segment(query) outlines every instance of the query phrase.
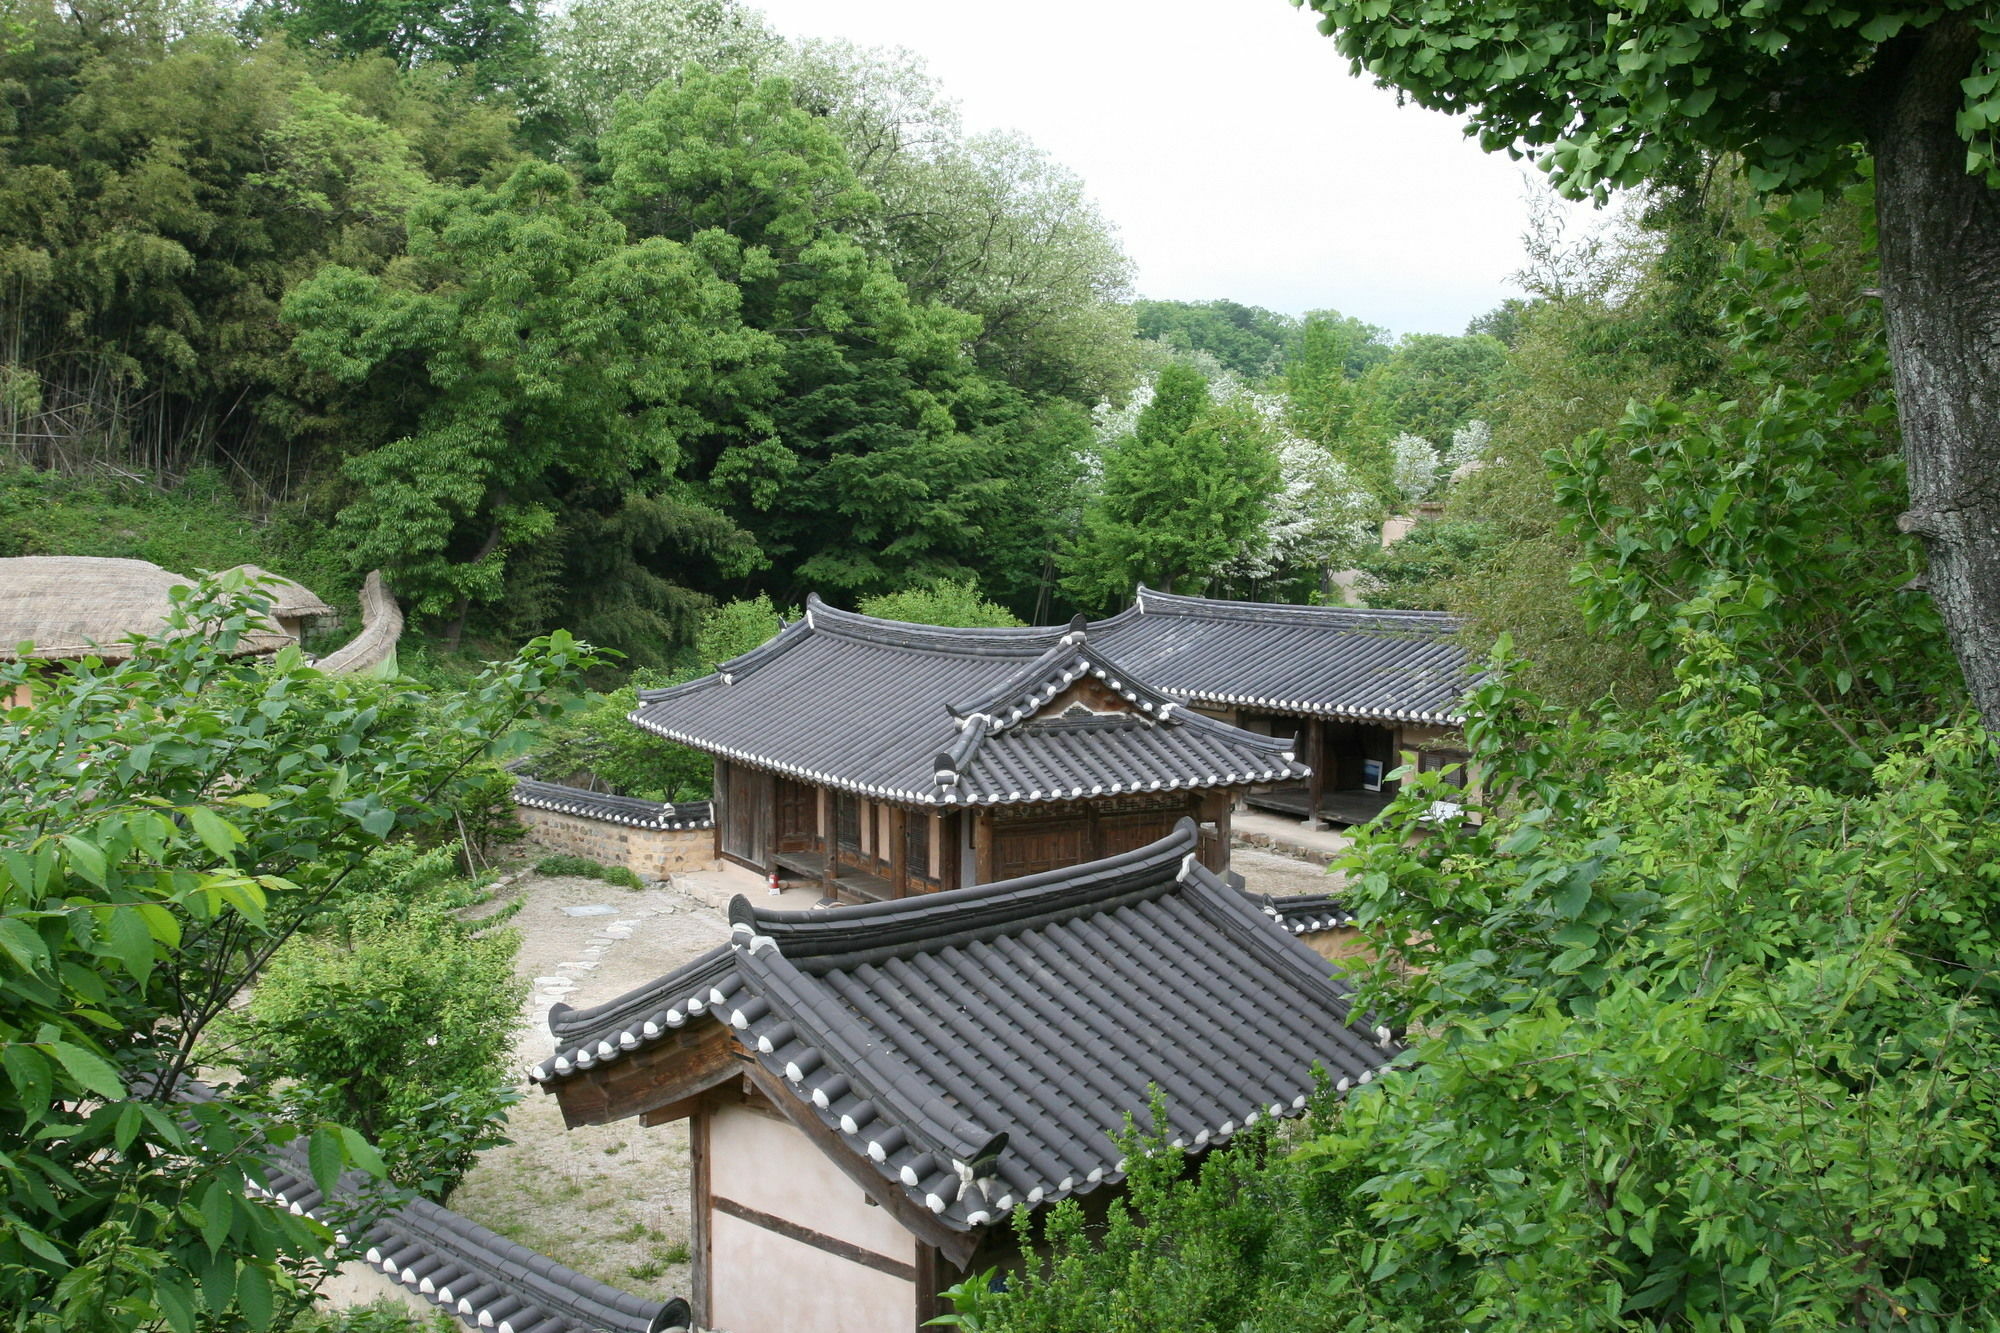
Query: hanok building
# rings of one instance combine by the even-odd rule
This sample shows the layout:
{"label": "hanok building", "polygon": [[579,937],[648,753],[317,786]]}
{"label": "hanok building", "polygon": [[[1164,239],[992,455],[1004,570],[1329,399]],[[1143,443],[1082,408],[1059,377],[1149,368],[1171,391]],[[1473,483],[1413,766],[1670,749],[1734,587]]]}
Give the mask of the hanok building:
{"label": "hanok building", "polygon": [[1478,681],[1459,640],[1460,619],[1442,613],[1239,602],[1164,593],[1140,587],[1132,608],[1088,627],[1092,644],[1156,687],[1225,722],[1296,741],[1311,777],[1247,795],[1250,805],[1337,824],[1363,824],[1385,809],[1399,785],[1388,776],[1403,766],[1448,771],[1450,781],[1465,786],[1462,699]]}
{"label": "hanok building", "polygon": [[1191,709],[1102,651],[1082,621],[1058,628],[962,629],[909,625],[836,610],[813,597],[802,619],[708,678],[642,694],[631,719],[646,730],[715,755],[716,854],[759,871],[807,878],[843,902],[876,901],[979,884],[1076,864],[1150,844],[1187,816],[1202,828],[1200,858],[1211,870],[1226,870],[1232,799],[1254,786],[1307,781],[1288,735],[1254,734]]}
{"label": "hanok building", "polygon": [[649,985],[589,1010],[552,1009],[556,1054],[531,1072],[574,1127],[637,1117],[643,1126],[688,1119],[691,1131],[693,1308],[697,1325],[740,1333],[872,1333],[913,1328],[943,1312],[939,1293],[968,1273],[1018,1262],[1011,1213],[1120,1187],[1126,1165],[1117,1138],[1128,1113],[1145,1123],[1152,1089],[1164,1094],[1171,1143],[1198,1153],[1264,1118],[1299,1116],[1323,1075],[1338,1092],[1373,1079],[1398,1051],[1389,1031],[1355,1024],[1348,992],[1317,956],[1202,864],[1195,822],[1185,819],[1164,839],[1084,865],[920,898],[807,912],[767,912],[735,899],[732,941]]}

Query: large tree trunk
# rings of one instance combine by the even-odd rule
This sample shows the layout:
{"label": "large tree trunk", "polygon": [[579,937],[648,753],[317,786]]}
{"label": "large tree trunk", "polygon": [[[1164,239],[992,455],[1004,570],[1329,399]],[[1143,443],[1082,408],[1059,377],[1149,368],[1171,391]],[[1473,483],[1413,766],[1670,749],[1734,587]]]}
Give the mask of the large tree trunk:
{"label": "large tree trunk", "polygon": [[1955,118],[1976,49],[1973,34],[1962,21],[1949,19],[1924,31],[1913,44],[1874,134],[1882,283],[1908,475],[1909,508],[1899,522],[1926,543],[1930,586],[1974,701],[1989,729],[2000,732],[2000,193],[1966,171],[1966,144],[1956,131]]}

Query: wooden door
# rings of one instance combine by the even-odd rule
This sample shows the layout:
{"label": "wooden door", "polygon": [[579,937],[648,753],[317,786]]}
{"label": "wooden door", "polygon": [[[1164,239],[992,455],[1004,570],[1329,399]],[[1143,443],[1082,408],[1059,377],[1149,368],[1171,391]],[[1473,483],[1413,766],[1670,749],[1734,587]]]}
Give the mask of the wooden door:
{"label": "wooden door", "polygon": [[1175,810],[1107,816],[1099,820],[1096,856],[1103,857],[1137,849],[1167,835],[1185,811]]}
{"label": "wooden door", "polygon": [[903,861],[907,893],[927,892],[936,889],[936,881],[930,870],[932,816],[926,811],[918,809],[904,812]]}
{"label": "wooden door", "polygon": [[775,781],[775,833],[777,849],[781,851],[802,851],[815,849],[818,836],[818,804],[817,789],[807,784],[779,776]]}
{"label": "wooden door", "polygon": [[773,821],[774,786],[771,774],[733,764],[724,764],[718,794],[723,800],[721,849],[724,855],[760,871],[768,871]]}
{"label": "wooden door", "polygon": [[849,864],[857,864],[861,855],[861,803],[859,798],[844,792],[836,792],[833,798],[835,806],[835,832],[838,849],[842,859]]}

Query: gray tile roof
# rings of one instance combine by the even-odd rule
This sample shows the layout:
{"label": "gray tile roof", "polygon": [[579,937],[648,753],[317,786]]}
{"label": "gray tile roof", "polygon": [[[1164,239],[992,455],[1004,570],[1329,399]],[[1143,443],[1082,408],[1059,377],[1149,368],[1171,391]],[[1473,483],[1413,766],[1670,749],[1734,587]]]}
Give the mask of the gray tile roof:
{"label": "gray tile roof", "polygon": [[[365,1262],[470,1328],[496,1333],[675,1333],[692,1323],[688,1303],[678,1297],[664,1301],[628,1293],[556,1262],[428,1200],[408,1197],[357,1171],[340,1175],[332,1198],[322,1193],[309,1171],[303,1140],[295,1139],[264,1153],[265,1196],[296,1214],[311,1216],[336,1229],[344,1248],[365,1252]],[[216,1092],[200,1083],[183,1081],[177,1095],[184,1101],[210,1101]],[[340,1231],[351,1227],[359,1238]]]}
{"label": "gray tile roof", "polygon": [[1459,641],[1460,619],[1443,613],[1303,606],[1218,600],[1164,593],[1140,587],[1133,608],[1090,626],[1090,641],[1159,688],[1194,700],[1298,714],[1448,725],[1463,723],[1462,698],[1480,679]]}
{"label": "gray tile roof", "polygon": [[1281,897],[1263,895],[1252,900],[1260,911],[1290,933],[1296,935],[1355,926],[1356,918],[1337,896],[1326,894],[1303,894]]}
{"label": "gray tile roof", "polygon": [[958,1232],[988,1226],[1020,1204],[1033,1206],[1121,1179],[1125,1164],[1114,1139],[1128,1113],[1145,1119],[1151,1086],[1166,1094],[1173,1142],[1198,1151],[1265,1117],[1299,1115],[1314,1089],[1316,1065],[1342,1090],[1371,1080],[1400,1051],[1387,1030],[1351,1024],[1349,992],[1320,958],[1273,925],[1252,901],[1199,865],[1195,824],[1188,821],[1149,847],[1067,869],[917,898],[813,912],[765,912],[739,896],[731,905],[732,941],[649,986],[592,1009],[551,1011],[557,1053],[530,1074],[556,1092],[564,1082],[664,1042],[669,1063],[703,1023],[727,1023],[737,1045],[795,1093],[883,1183]]}
{"label": "gray tile roof", "polygon": [[[835,610],[814,597],[805,616],[763,646],[693,683],[642,693],[631,720],[656,734],[729,758],[827,785],[899,802],[943,806],[1038,802],[1117,793],[1235,786],[1303,777],[1306,771],[1290,754],[1290,739],[1255,735],[1191,712],[1171,696],[1135,678],[1092,643],[1080,621],[1064,628],[976,630],[907,625]],[[1069,706],[1059,718],[1040,714],[1061,692],[1088,678],[1121,696],[1130,712],[1107,713]]]}
{"label": "gray tile roof", "polygon": [[518,805],[649,830],[694,830],[714,827],[710,801],[667,803],[606,794],[517,776],[512,798]]}

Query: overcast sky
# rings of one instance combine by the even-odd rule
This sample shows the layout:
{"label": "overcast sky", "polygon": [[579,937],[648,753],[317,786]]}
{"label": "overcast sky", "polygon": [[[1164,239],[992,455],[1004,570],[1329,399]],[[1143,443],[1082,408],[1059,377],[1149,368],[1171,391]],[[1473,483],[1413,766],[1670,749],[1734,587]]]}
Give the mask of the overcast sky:
{"label": "overcast sky", "polygon": [[923,56],[972,129],[1018,129],[1082,176],[1138,265],[1137,293],[1148,298],[1199,300],[1224,297],[1289,313],[1329,307],[1402,332],[1460,333],[1469,319],[1516,293],[1509,279],[1522,265],[1529,192],[1542,190],[1540,173],[1503,155],[1485,155],[1452,118],[1396,103],[1394,94],[1352,77],[1331,40],[1316,33],[1313,14],[1280,0],[1008,0],[750,0],[787,36],[841,37],[869,46],[906,46]]}

